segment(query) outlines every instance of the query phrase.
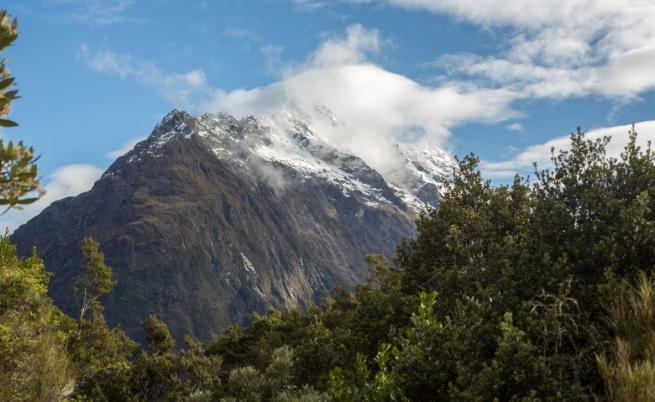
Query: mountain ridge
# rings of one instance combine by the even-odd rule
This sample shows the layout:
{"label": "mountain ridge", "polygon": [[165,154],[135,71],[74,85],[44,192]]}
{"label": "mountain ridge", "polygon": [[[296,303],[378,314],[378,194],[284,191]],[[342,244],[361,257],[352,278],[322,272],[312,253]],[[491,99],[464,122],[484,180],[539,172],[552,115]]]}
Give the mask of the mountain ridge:
{"label": "mountain ridge", "polygon": [[35,244],[53,277],[50,292],[58,306],[71,315],[77,310],[71,283],[82,261],[79,246],[84,236],[90,235],[99,240],[109,265],[113,267],[119,285],[104,301],[109,323],[122,325],[128,334],[143,341],[139,323],[150,312],[166,317],[176,340],[187,334],[205,340],[234,323],[245,324],[251,311],[262,312],[269,307],[304,306],[317,301],[338,283],[351,288],[370,276],[363,257],[373,252],[391,256],[399,240],[413,237],[416,205],[428,206],[415,195],[387,182],[384,177],[359,158],[337,150],[318,137],[307,122],[290,115],[263,119],[248,117],[238,120],[226,114],[191,115],[175,109],[156,126],[152,134],[114,162],[88,192],[56,202],[14,232],[13,238],[21,254],[27,254]]}

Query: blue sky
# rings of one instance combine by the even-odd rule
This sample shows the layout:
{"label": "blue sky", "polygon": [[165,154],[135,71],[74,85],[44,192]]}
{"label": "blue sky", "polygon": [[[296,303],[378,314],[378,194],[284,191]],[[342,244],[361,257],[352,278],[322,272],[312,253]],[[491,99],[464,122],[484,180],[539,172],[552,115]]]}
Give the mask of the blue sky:
{"label": "blue sky", "polygon": [[3,6],[18,19],[21,36],[6,55],[22,96],[15,104],[12,116],[21,126],[1,132],[2,137],[27,142],[41,154],[40,166],[49,194],[36,205],[0,218],[13,228],[57,198],[85,191],[126,145],[148,134],[159,119],[175,106],[195,112],[225,111],[238,115],[269,113],[293,105],[326,104],[355,129],[354,151],[365,152],[381,141],[420,141],[437,145],[459,156],[472,151],[482,158],[485,175],[502,184],[514,171],[529,172],[531,161],[547,161],[549,146],[566,147],[563,137],[578,126],[595,134],[607,133],[624,138],[627,124],[635,123],[644,140],[654,136],[655,74],[655,5],[637,1],[550,0],[541,2],[497,0],[234,0],[226,1],[174,0],[7,0]]}

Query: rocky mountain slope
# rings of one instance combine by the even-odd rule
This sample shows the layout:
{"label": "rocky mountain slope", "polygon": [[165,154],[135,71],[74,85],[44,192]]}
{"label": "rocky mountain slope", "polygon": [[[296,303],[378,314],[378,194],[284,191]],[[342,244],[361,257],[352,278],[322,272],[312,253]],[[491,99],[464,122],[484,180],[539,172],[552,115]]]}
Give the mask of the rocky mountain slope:
{"label": "rocky mountain slope", "polygon": [[[319,137],[309,121],[289,113],[263,118],[248,117],[240,120],[225,114],[190,115],[175,109],[159,123],[150,136],[114,162],[88,192],[56,202],[13,233],[20,253],[29,254],[35,245],[53,275],[50,292],[58,306],[72,315],[77,310],[71,284],[81,264],[80,244],[88,234],[98,240],[119,284],[104,301],[109,324],[118,324],[136,339],[144,339],[139,324],[150,312],[163,316],[177,340],[187,333],[204,341],[233,323],[246,323],[251,312],[289,305],[305,306],[326,294],[337,282],[350,287],[365,280],[369,274],[363,260],[367,253],[391,254],[400,240],[414,235],[413,219],[421,209],[439,204],[439,179],[450,172],[453,162],[439,150],[396,145],[397,158],[402,161],[384,177],[359,158],[337,150]],[[337,128],[341,123],[325,108],[318,108],[316,116]]]}

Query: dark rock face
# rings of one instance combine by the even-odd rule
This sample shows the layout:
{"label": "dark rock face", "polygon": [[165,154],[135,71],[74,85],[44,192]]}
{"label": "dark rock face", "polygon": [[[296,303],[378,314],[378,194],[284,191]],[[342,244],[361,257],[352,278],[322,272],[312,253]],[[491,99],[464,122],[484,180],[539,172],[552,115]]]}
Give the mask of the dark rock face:
{"label": "dark rock face", "polygon": [[[198,118],[174,111],[157,127],[151,136],[115,162],[89,192],[56,202],[14,232],[13,238],[22,254],[29,254],[34,245],[51,273],[50,294],[65,313],[75,316],[77,303],[73,293],[73,279],[80,269],[82,239],[89,234],[98,240],[119,284],[103,301],[109,324],[120,326],[131,336],[140,341],[145,340],[139,324],[150,312],[163,317],[178,341],[187,333],[204,341],[233,323],[244,324],[253,311],[264,312],[268,307],[303,306],[316,301],[338,283],[351,287],[365,280],[370,275],[363,261],[366,254],[377,253],[391,255],[399,240],[414,236],[413,216],[378,174],[357,158],[346,158],[340,162],[367,183],[372,183],[389,202],[384,205],[372,206],[355,192],[345,193],[339,185],[316,176],[305,176],[286,165],[274,166],[286,181],[283,189],[276,188],[232,160],[218,157],[209,140],[198,133]],[[254,123],[247,120],[231,122],[227,130],[240,136]]]}

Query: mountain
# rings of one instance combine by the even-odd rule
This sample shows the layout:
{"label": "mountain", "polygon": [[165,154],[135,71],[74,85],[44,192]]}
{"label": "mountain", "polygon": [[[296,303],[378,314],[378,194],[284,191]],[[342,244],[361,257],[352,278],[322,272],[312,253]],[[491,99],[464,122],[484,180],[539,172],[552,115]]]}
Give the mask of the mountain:
{"label": "mountain", "polygon": [[132,338],[144,340],[139,324],[150,312],[164,318],[177,340],[187,333],[204,341],[233,323],[244,324],[252,311],[263,312],[269,307],[304,306],[317,301],[338,283],[352,288],[370,275],[363,258],[369,253],[382,253],[390,257],[400,240],[415,236],[414,217],[426,207],[439,205],[439,182],[452,168],[452,161],[439,149],[394,145],[394,160],[401,161],[382,175],[359,158],[330,146],[313,127],[313,122],[326,123],[338,131],[343,124],[325,108],[316,108],[312,118],[288,112],[264,118],[247,117],[239,120],[227,114],[192,115],[178,110],[171,111],[155,128],[150,136],[116,160],[88,192],[57,201],[12,234],[21,254],[29,254],[35,245],[50,272],[54,273],[49,291],[58,306],[71,315],[77,313],[72,284],[81,264],[81,242],[87,234],[98,240],[119,284],[103,301],[109,324],[120,325]]}

